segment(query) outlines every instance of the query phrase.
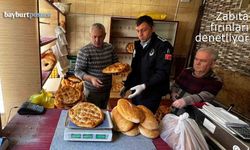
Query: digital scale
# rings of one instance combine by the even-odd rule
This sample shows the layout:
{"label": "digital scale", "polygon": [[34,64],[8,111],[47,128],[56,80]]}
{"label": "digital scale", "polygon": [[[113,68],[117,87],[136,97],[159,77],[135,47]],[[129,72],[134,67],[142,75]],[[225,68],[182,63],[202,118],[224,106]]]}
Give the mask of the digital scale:
{"label": "digital scale", "polygon": [[69,141],[112,141],[112,137],[113,135],[112,130],[113,126],[110,115],[110,112],[102,110],[105,115],[105,117],[103,123],[98,126],[94,128],[84,128],[76,126],[75,124],[71,122],[68,116],[67,114],[67,116],[65,124],[64,136],[64,140]]}

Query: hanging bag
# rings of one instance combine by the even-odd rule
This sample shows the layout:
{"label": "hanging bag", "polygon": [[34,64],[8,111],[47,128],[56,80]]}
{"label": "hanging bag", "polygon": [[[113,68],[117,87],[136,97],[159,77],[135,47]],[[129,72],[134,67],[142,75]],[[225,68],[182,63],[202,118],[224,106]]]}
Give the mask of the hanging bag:
{"label": "hanging bag", "polygon": [[188,113],[184,113],[183,115],[177,116],[173,114],[168,114],[164,116],[161,122],[161,132],[160,137],[174,150],[209,150],[209,149],[204,137],[201,132],[196,122],[192,119],[188,118],[189,114]]}

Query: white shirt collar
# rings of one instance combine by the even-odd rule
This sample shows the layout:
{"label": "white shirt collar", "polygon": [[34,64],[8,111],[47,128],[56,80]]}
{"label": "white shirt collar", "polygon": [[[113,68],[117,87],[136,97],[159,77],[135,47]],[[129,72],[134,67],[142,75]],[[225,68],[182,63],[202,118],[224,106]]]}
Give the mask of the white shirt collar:
{"label": "white shirt collar", "polygon": [[140,44],[142,45],[143,49],[146,47],[151,40],[151,38],[145,42],[142,42],[141,40]]}

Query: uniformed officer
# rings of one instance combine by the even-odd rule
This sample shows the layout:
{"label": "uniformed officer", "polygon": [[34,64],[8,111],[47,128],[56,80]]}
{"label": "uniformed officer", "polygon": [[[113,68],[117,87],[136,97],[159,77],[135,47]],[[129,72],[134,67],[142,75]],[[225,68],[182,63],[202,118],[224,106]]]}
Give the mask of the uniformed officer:
{"label": "uniformed officer", "polygon": [[153,19],[149,16],[144,15],[137,19],[136,25],[136,30],[139,40],[134,42],[135,48],[133,55],[132,64],[131,63],[132,70],[128,76],[120,93],[120,96],[124,98],[126,91],[131,90],[132,94],[127,97],[131,99],[133,104],[137,105],[143,105],[150,109],[154,114],[159,106],[162,96],[166,95],[169,91],[169,77],[171,68],[173,48],[170,43],[166,40],[157,35],[154,31],[154,26]]}

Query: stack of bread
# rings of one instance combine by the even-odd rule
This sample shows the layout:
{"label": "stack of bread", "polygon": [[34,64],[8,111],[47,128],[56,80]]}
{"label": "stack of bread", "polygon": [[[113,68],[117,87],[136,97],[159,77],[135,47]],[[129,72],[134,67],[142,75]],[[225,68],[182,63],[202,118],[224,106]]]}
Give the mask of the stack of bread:
{"label": "stack of bread", "polygon": [[83,101],[83,81],[78,78],[74,76],[72,76],[64,78],[61,82],[60,88],[57,91],[55,95],[55,99],[54,103],[57,108],[61,108],[68,109],[77,104],[78,102]]}
{"label": "stack of bread", "polygon": [[159,124],[153,114],[149,109],[144,106],[140,105],[136,106],[129,102],[128,100],[124,99],[119,99],[116,107],[113,108],[111,115],[114,126],[114,130],[121,132],[126,135],[131,136],[135,136],[139,134],[140,133],[146,137],[149,138],[154,138],[158,137],[160,133],[159,130]]}
{"label": "stack of bread", "polygon": [[56,63],[56,58],[52,51],[53,50],[48,50],[41,55],[41,65],[42,71],[51,71],[54,67]]}

